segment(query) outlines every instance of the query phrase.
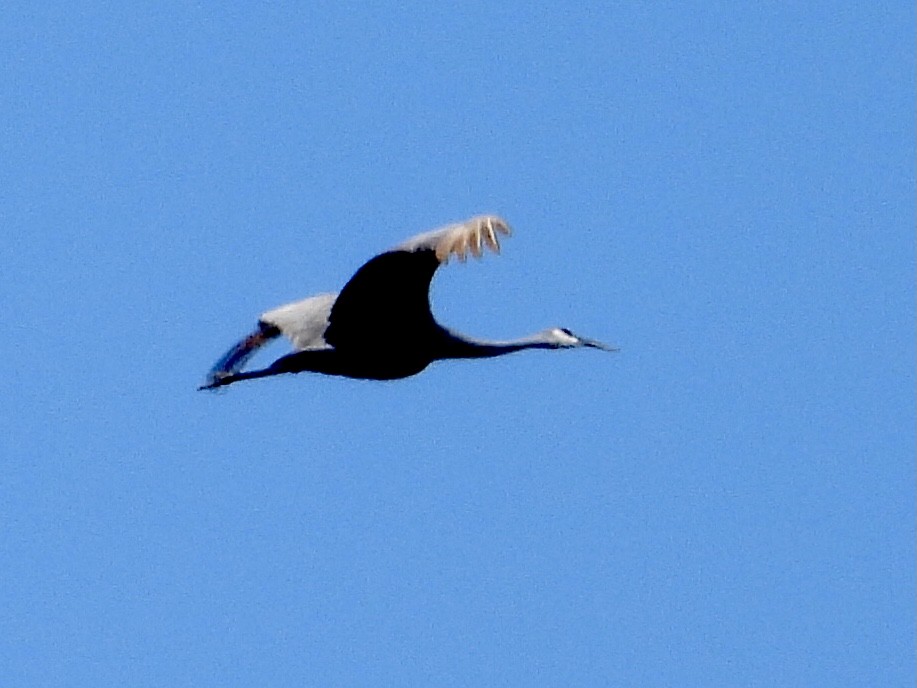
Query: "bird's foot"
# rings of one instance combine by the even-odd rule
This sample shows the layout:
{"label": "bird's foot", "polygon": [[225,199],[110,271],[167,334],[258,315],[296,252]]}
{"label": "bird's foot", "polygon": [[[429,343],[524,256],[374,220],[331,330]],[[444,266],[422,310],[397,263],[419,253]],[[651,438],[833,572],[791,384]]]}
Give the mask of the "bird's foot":
{"label": "bird's foot", "polygon": [[210,375],[206,383],[198,387],[198,391],[209,390],[214,390],[220,387],[226,386],[232,382],[233,375],[230,373],[223,372],[221,373],[215,373]]}

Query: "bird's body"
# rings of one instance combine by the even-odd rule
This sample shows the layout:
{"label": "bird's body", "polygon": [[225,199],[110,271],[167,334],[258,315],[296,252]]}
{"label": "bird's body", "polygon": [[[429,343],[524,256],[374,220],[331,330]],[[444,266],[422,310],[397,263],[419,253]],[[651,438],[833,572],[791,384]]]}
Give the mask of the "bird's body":
{"label": "bird's body", "polygon": [[[458,334],[438,324],[430,311],[429,286],[437,268],[455,254],[464,262],[468,252],[480,257],[485,245],[499,252],[498,233],[509,234],[509,226],[496,216],[482,216],[416,236],[392,250],[376,256],[363,265],[338,294],[323,294],[276,308],[261,315],[257,330],[234,346],[215,364],[203,388],[216,388],[242,380],[305,371],[363,379],[384,380],[404,378],[421,372],[432,362],[438,359],[491,357],[529,348],[571,348],[581,346],[608,349],[604,344],[573,335],[569,330],[554,328],[523,339],[506,342],[477,341]],[[282,334],[292,342],[295,350],[262,370],[239,372],[243,365],[258,348]]]}

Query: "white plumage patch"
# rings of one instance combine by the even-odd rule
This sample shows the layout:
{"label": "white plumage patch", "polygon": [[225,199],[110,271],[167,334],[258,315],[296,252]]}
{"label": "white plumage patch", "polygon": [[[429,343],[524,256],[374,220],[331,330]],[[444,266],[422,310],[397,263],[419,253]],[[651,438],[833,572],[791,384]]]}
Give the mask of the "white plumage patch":
{"label": "white plumage patch", "polygon": [[581,344],[581,340],[559,328],[552,328],[549,332],[552,339],[554,339],[559,346],[564,347],[574,347]]}
{"label": "white plumage patch", "polygon": [[289,339],[296,350],[310,350],[328,348],[323,336],[328,326],[331,310],[338,295],[334,293],[329,293],[311,297],[275,308],[261,315],[260,320],[276,327]]}

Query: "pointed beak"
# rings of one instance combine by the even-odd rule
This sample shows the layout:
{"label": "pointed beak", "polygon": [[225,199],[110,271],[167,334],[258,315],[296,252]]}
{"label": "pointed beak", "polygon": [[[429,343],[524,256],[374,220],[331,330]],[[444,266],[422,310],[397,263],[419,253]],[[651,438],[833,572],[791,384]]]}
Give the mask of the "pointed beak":
{"label": "pointed beak", "polygon": [[610,346],[599,341],[585,338],[579,337],[581,344],[586,347],[594,348],[599,349],[604,351],[615,352],[619,351],[619,348]]}

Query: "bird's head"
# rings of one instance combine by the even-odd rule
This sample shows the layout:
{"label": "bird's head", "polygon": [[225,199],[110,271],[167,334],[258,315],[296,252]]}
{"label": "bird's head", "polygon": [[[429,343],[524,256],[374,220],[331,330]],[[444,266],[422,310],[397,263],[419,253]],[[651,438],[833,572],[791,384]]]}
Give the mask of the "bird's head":
{"label": "bird's head", "polygon": [[551,328],[541,333],[542,337],[546,343],[555,348],[575,348],[586,347],[598,349],[606,351],[618,351],[618,349],[605,344],[596,340],[578,336],[566,328]]}

